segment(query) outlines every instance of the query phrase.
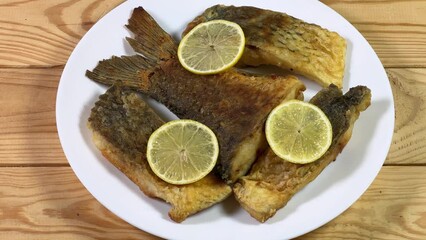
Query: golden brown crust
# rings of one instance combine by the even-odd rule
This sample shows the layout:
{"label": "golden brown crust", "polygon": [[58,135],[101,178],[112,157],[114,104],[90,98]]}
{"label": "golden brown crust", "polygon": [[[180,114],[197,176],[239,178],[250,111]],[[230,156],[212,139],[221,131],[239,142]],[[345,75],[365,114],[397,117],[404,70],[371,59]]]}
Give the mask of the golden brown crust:
{"label": "golden brown crust", "polygon": [[142,190],[147,196],[161,199],[169,203],[172,207],[169,212],[169,217],[176,222],[182,222],[188,217],[219,202],[221,202],[231,194],[231,188],[225,184],[218,178],[211,173],[196,183],[180,186],[169,184],[160,179],[153,173],[145,159],[138,163],[128,158],[125,154],[110,143],[103,137],[99,133],[92,130],[94,142],[104,157],[122,172]]}
{"label": "golden brown crust", "polygon": [[[143,91],[165,105],[181,119],[192,119],[200,122],[211,128],[218,138],[220,149],[217,170],[223,179],[231,182],[246,173],[245,171],[236,172],[234,167],[237,150],[244,144],[245,140],[250,138],[258,129],[263,128],[264,123],[270,111],[291,95],[295,97],[305,90],[303,83],[293,76],[251,76],[232,70],[219,74],[206,76],[196,75],[185,70],[175,58],[161,63],[158,69],[150,77],[142,82],[148,82],[149,88]],[[249,157],[246,164],[252,165]]]}
{"label": "golden brown crust", "polygon": [[145,157],[147,139],[152,132],[163,123],[159,118],[144,102],[138,95],[130,91],[117,87],[113,87],[104,94],[96,104],[89,119],[88,128],[93,132],[93,140],[97,148],[101,151],[103,156],[128,177],[132,181],[148,196],[162,199],[172,205],[169,215],[171,219],[177,222],[181,222],[189,216],[213,205],[223,200],[231,194],[232,189],[217,177],[211,174],[194,183],[185,185],[175,185],[164,182],[153,173]]}
{"label": "golden brown crust", "polygon": [[240,63],[253,66],[268,64],[277,66],[301,74],[319,83],[324,87],[328,87],[331,83],[341,88],[344,74],[346,51],[346,40],[336,33],[320,27],[314,24],[310,24],[290,16],[286,14],[253,7],[237,7],[231,6],[217,5],[208,9],[201,15],[188,25],[183,35],[200,23],[216,19],[222,19],[235,22],[241,26],[246,36],[246,48]]}
{"label": "golden brown crust", "polygon": [[318,160],[312,163],[303,165],[290,163],[281,159],[269,148],[265,154],[256,161],[248,175],[243,177],[234,185],[233,190],[237,200],[249,214],[259,221],[264,222],[275,214],[275,212],[285,206],[292,196],[316,178],[338,155],[349,141],[351,137],[353,127],[361,111],[364,111],[370,104],[371,95],[370,90],[365,87],[360,86],[350,90],[348,93],[342,96],[341,91],[335,87],[331,87],[322,91],[314,97],[311,101],[325,112],[333,126],[333,142],[326,154]]}

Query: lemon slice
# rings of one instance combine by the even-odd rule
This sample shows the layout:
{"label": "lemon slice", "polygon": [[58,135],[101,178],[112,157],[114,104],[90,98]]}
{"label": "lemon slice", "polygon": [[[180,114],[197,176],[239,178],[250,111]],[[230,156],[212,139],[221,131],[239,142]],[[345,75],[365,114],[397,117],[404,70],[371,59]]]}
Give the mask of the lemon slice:
{"label": "lemon slice", "polygon": [[149,138],[147,148],[147,159],[151,168],[156,175],[168,183],[177,184],[188,184],[196,181],[207,175],[214,167],[218,158],[219,148],[217,139],[214,133],[206,126],[198,122],[191,120],[175,120],[165,124],[155,131]]}
{"label": "lemon slice", "polygon": [[245,39],[243,31],[239,25],[235,23],[223,20],[214,20],[208,22],[202,23],[193,28],[181,41],[178,48],[178,58],[183,67],[196,74],[213,74],[225,71],[235,65],[241,57],[243,53],[245,45]]}
{"label": "lemon slice", "polygon": [[332,140],[332,127],[330,122],[326,115],[319,108],[312,104],[297,100],[290,100],[276,107],[270,114],[266,122],[266,138],[271,148],[276,155],[283,159],[293,163],[304,164],[312,162],[318,159],[327,151],[331,144]]}

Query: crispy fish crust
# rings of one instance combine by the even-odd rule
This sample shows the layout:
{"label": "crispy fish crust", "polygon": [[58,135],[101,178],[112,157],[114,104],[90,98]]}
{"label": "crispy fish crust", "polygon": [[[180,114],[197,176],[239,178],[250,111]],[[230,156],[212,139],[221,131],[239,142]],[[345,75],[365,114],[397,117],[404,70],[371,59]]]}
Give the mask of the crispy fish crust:
{"label": "crispy fish crust", "polygon": [[128,28],[135,33],[134,39],[128,39],[135,50],[145,56],[117,57],[107,60],[101,61],[95,69],[87,72],[87,76],[96,81],[106,84],[113,84],[118,81],[127,86],[144,93],[164,104],[180,118],[197,120],[211,128],[218,138],[220,149],[218,162],[216,169],[219,175],[230,184],[246,173],[260,152],[266,148],[266,143],[263,128],[267,116],[271,110],[285,100],[299,97],[306,87],[295,76],[249,76],[233,69],[220,74],[212,75],[196,75],[184,69],[176,58],[175,51],[177,47],[169,35],[162,30],[143,8],[136,8],[130,18]]}
{"label": "crispy fish crust", "polygon": [[160,179],[152,172],[146,159],[146,145],[151,133],[164,123],[140,97],[132,91],[118,86],[112,86],[105,94],[101,95],[91,112],[88,122],[88,126],[93,134],[93,140],[97,148],[102,152],[103,156],[122,172],[131,180],[148,196],[162,199],[172,205],[169,215],[171,219],[177,222],[181,222],[191,215],[220,202],[230,195],[233,190],[219,178],[211,174],[194,183],[186,185],[175,185],[167,183]]}
{"label": "crispy fish crust", "polygon": [[246,36],[246,47],[241,62],[247,65],[256,66],[265,64],[274,65],[298,73],[318,82],[325,87],[333,84],[341,88],[343,79],[345,65],[346,43],[345,39],[336,33],[327,30],[316,25],[307,23],[283,13],[251,7],[237,7],[231,6],[217,5],[207,9],[204,13],[193,20],[187,27],[183,34],[185,34],[200,23],[216,19],[222,19],[234,22],[241,26]]}
{"label": "crispy fish crust", "polygon": [[241,178],[233,187],[233,191],[237,200],[249,214],[260,222],[264,222],[271,217],[280,209],[285,206],[292,196],[317,177],[322,171],[326,167],[332,162],[343,149],[350,139],[355,121],[358,119],[360,112],[364,111],[370,104],[371,98],[371,94],[369,89],[363,86],[359,86],[351,89],[345,95],[335,86],[332,86],[319,92],[310,102],[321,108],[328,117],[333,127],[333,139],[330,147],[323,157],[312,163],[303,165],[291,163],[283,160],[276,156],[271,149],[268,149],[263,156],[256,161],[248,175]]}
{"label": "crispy fish crust", "polygon": [[[289,98],[296,98],[304,87],[295,77],[278,77],[274,79],[266,77],[248,77],[230,70],[223,74],[206,77],[196,76],[189,72],[183,70],[180,64],[176,61],[169,61],[161,64],[161,70],[157,71],[148,79],[146,91],[150,96],[164,104],[174,113],[181,118],[195,120],[203,123],[211,128],[219,139],[220,150],[217,169],[223,178],[229,182],[233,182],[246,173],[256,158],[257,152],[263,150],[266,146],[263,129],[264,123],[270,111],[283,101]],[[242,147],[251,154],[238,150]],[[237,153],[245,155],[245,157],[238,157]],[[245,147],[246,143],[255,148]]]}

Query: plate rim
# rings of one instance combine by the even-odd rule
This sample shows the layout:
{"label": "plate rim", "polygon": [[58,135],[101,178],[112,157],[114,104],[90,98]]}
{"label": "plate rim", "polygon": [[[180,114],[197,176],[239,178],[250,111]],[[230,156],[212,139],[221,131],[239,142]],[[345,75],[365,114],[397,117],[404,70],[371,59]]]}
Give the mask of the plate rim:
{"label": "plate rim", "polygon": [[[110,211],[130,224],[142,230],[161,237],[170,238],[170,236],[160,231],[151,231],[150,229],[142,228],[137,224],[135,224],[114,211],[93,193],[82,179],[83,179],[75,168],[70,160],[65,148],[64,132],[60,114],[64,109],[60,109],[62,97],[61,92],[62,91],[61,86],[65,80],[64,74],[67,70],[67,67],[70,60],[81,42],[84,41],[85,37],[91,33],[94,28],[101,20],[105,18],[113,11],[126,5],[133,5],[133,3],[138,2],[138,5],[143,5],[143,2],[137,1],[126,1],[116,7],[99,20],[81,39],[71,54],[64,68],[58,87],[56,98],[56,104],[55,113],[57,130],[61,145],[68,162],[79,180],[91,194],[94,198]],[[383,162],[386,160],[391,144],[394,126],[395,124],[395,116],[394,99],[389,80],[382,65],[382,69],[388,81],[386,85],[389,89],[392,97],[389,108],[391,108],[391,120],[392,132],[385,146],[387,146],[386,151],[384,151]],[[327,223],[338,216],[351,206],[362,196],[376,178],[379,172],[382,167],[380,167],[375,175],[359,196],[350,204],[336,215],[327,220],[323,221],[316,226],[312,226],[306,233],[318,228]],[[332,11],[339,16],[341,21],[345,21],[345,23],[350,25],[356,33],[360,35],[366,41],[368,46],[374,54],[378,61],[380,62],[380,60],[375,52],[358,30],[338,13],[320,1],[312,0]],[[246,5],[251,5],[250,2]],[[300,234],[295,236],[293,237],[300,236]]]}

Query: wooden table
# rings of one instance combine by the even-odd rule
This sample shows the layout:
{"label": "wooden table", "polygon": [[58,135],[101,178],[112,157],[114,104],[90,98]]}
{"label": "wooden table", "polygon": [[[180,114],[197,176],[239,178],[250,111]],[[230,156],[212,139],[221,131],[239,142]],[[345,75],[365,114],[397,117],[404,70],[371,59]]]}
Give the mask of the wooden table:
{"label": "wooden table", "polygon": [[[153,236],[133,227],[117,217],[96,201],[75,176],[62,151],[55,123],[55,99],[61,72],[72,50],[81,38],[99,18],[119,4],[123,0],[25,0],[0,0],[0,203],[0,239],[158,239]],[[391,149],[380,173],[368,190],[353,206],[328,224],[302,237],[306,239],[360,238],[365,239],[426,239],[426,14],[426,0],[401,1],[345,0],[325,0],[326,4],[341,14],[359,29],[378,54],[387,71],[395,99],[396,121]]]}

